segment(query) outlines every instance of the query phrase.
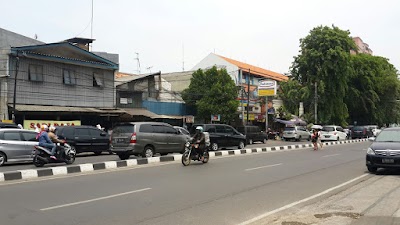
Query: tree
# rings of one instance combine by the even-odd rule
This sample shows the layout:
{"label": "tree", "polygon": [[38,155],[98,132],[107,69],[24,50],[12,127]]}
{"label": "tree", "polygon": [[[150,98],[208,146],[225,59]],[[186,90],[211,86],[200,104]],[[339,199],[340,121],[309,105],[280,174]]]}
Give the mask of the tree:
{"label": "tree", "polygon": [[319,26],[310,31],[309,35],[300,41],[300,54],[295,57],[292,65],[291,72],[295,79],[306,89],[305,93],[310,93],[304,96],[305,107],[313,110],[314,102],[312,98],[316,97],[313,95],[314,85],[317,84],[318,88],[318,114],[319,122],[326,123],[332,123],[341,125],[345,125],[348,117],[348,109],[344,101],[347,89],[347,85],[349,78],[352,73],[352,69],[350,59],[350,50],[356,49],[355,43],[349,35],[349,31],[342,30],[337,27]]}
{"label": "tree", "polygon": [[221,114],[221,122],[228,123],[234,120],[237,115],[237,110],[239,106],[239,101],[237,100],[238,94],[238,90],[233,80],[225,69],[219,69],[215,66],[210,69],[204,71],[200,69],[194,72],[189,87],[183,91],[182,96],[183,100],[190,106],[195,107],[197,112],[196,116],[207,121],[210,120],[211,115]]}
{"label": "tree", "polygon": [[[296,115],[298,115],[299,111],[299,106],[300,102],[303,102],[309,99],[310,99],[311,91],[307,86],[302,86],[298,80],[290,79],[286,82],[282,82],[280,83],[280,87],[278,90],[278,95],[282,100],[286,110]],[[311,104],[310,100],[306,105],[310,105]]]}

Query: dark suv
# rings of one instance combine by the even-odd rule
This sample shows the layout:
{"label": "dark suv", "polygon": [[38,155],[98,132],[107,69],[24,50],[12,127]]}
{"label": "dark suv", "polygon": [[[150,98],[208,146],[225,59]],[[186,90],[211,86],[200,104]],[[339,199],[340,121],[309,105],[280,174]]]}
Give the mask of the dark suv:
{"label": "dark suv", "polygon": [[352,139],[362,138],[366,138],[374,136],[373,135],[372,131],[366,126],[354,126],[352,129],[351,135]]}
{"label": "dark suv", "polygon": [[110,151],[110,137],[106,132],[102,131],[95,127],[91,126],[61,126],[56,128],[56,135],[61,139],[65,139],[70,146],[75,149],[77,153],[86,152],[93,152],[97,155],[100,155],[102,151]]}
{"label": "dark suv", "polygon": [[237,128],[238,131],[246,136],[247,144],[252,144],[256,141],[258,141],[266,143],[268,139],[267,135],[266,133],[261,131],[261,129],[257,126],[242,126]]}
{"label": "dark suv", "polygon": [[196,132],[196,127],[200,126],[203,127],[204,132],[208,132],[210,137],[211,147],[212,150],[216,151],[221,147],[238,147],[239,149],[243,149],[246,145],[246,136],[242,134],[232,127],[228,125],[222,124],[195,124],[191,127],[190,132],[192,136]]}

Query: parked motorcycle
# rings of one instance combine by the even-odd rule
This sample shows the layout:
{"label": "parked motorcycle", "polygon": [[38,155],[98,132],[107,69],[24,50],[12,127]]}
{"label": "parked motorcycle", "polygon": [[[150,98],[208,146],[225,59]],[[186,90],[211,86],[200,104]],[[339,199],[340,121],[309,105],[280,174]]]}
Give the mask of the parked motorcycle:
{"label": "parked motorcycle", "polygon": [[42,167],[46,164],[51,163],[63,163],[70,164],[74,163],[76,155],[76,153],[74,149],[72,149],[70,145],[66,143],[61,144],[59,143],[58,142],[55,156],[58,160],[55,160],[50,157],[51,155],[51,150],[48,149],[40,146],[35,146],[34,145],[35,149],[33,152],[34,155],[33,160],[33,164],[37,167]]}
{"label": "parked motorcycle", "polygon": [[199,144],[195,143],[187,142],[185,146],[185,151],[182,156],[182,163],[185,167],[186,166],[190,165],[192,159],[194,161],[203,161],[201,162],[206,163],[209,161],[209,157],[208,148],[205,149],[203,154],[204,158],[205,159],[201,160],[201,156],[200,156],[198,148],[199,148]]}

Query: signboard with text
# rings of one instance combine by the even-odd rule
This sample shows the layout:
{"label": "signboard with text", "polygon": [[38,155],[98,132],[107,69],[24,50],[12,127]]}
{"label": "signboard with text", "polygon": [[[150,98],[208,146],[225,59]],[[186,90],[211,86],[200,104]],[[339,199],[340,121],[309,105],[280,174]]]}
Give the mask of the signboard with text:
{"label": "signboard with text", "polygon": [[219,114],[217,115],[211,115],[211,121],[220,121],[220,115]]}
{"label": "signboard with text", "polygon": [[275,96],[277,91],[277,82],[273,80],[261,80],[260,82],[259,80],[258,91],[258,96]]}
{"label": "signboard with text", "polygon": [[42,126],[40,125],[55,126],[77,126],[81,125],[81,121],[80,120],[68,121],[61,121],[43,120],[24,120],[24,124],[23,125],[24,129],[33,130],[35,130],[35,125],[40,128]]}

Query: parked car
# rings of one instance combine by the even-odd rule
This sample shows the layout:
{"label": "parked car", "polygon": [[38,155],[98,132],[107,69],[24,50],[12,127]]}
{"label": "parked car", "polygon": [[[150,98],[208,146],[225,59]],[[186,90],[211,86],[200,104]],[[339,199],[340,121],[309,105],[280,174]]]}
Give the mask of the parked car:
{"label": "parked car", "polygon": [[183,153],[188,136],[183,134],[172,126],[166,123],[154,122],[131,122],[129,123],[125,123],[117,124],[113,129],[111,137],[111,151],[117,154],[121,160],[128,159],[132,155],[140,155],[143,157],[153,157],[156,153],[160,153],[161,155],[165,155],[169,153]]}
{"label": "parked car", "polygon": [[258,126],[241,126],[237,128],[238,131],[246,136],[246,143],[251,145],[252,144],[257,141],[267,143],[268,138],[267,133],[263,132]]}
{"label": "parked car", "polygon": [[34,146],[39,144],[36,138],[37,133],[33,131],[21,129],[9,128],[0,129],[0,166],[4,165],[4,163],[9,162],[32,161],[32,153],[35,149]]}
{"label": "parked car", "polygon": [[353,126],[351,137],[352,139],[356,139],[367,138],[373,136],[372,131],[367,128],[369,127],[365,126],[355,126],[354,128]]}
{"label": "parked car", "polygon": [[93,152],[97,155],[99,155],[104,151],[110,151],[110,136],[105,132],[95,127],[91,126],[61,126],[56,128],[56,134],[59,139],[65,139],[68,144],[78,153],[87,152]]}
{"label": "parked car", "polygon": [[181,134],[190,136],[190,134],[188,130],[182,127],[176,126],[173,127],[178,130]]}
{"label": "parked car", "polygon": [[286,141],[292,140],[299,141],[303,139],[310,141],[311,139],[311,133],[308,131],[307,131],[305,127],[299,126],[288,126],[284,128],[283,134],[282,138]]}
{"label": "parked car", "polygon": [[6,123],[0,122],[0,129],[7,128],[15,128],[20,129],[16,124],[10,123]]}
{"label": "parked car", "polygon": [[400,127],[394,127],[392,128],[387,128],[381,131],[376,138],[370,138],[373,142],[367,150],[366,159],[366,165],[369,172],[374,173],[376,172],[378,168],[400,168]]}
{"label": "parked car", "polygon": [[193,135],[195,132],[196,127],[199,126],[203,127],[204,131],[209,133],[211,145],[211,150],[216,151],[220,148],[223,147],[237,147],[241,149],[245,148],[246,144],[246,136],[242,134],[235,129],[231,126],[223,124],[194,124],[189,131]]}
{"label": "parked car", "polygon": [[367,127],[370,132],[371,136],[370,134],[370,137],[374,136],[375,138],[381,131],[377,125],[368,125]]}
{"label": "parked car", "polygon": [[323,128],[321,132],[321,141],[333,141],[346,140],[347,136],[347,135],[344,130],[341,126],[331,125],[327,125],[329,126],[323,126]]}

